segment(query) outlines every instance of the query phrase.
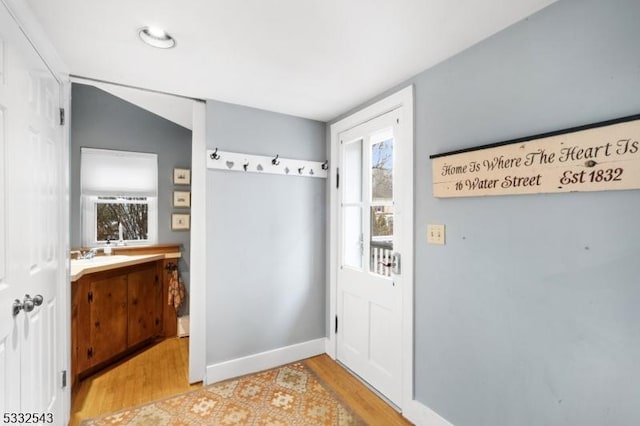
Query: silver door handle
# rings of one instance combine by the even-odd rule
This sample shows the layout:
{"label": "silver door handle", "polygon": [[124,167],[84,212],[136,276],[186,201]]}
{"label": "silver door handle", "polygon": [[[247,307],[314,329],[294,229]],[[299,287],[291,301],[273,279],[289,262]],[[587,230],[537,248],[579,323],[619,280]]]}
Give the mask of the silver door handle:
{"label": "silver door handle", "polygon": [[22,303],[19,299],[15,299],[15,300],[12,306],[12,312],[14,317],[18,315],[21,310],[24,310],[25,312],[29,312],[33,311],[36,306],[40,306],[43,302],[43,295],[37,295],[32,298],[30,295],[26,294]]}
{"label": "silver door handle", "polygon": [[391,268],[391,272],[397,275],[401,274],[401,267],[400,263],[401,259],[401,255],[399,253],[396,252],[392,253],[390,261],[387,262],[381,261],[377,263],[387,268]]}

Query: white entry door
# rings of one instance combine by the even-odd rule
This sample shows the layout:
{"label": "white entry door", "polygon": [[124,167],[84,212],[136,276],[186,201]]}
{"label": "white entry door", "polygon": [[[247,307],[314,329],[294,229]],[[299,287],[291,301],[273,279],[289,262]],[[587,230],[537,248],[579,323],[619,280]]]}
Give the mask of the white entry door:
{"label": "white entry door", "polygon": [[413,168],[411,164],[400,165],[398,152],[402,147],[399,135],[400,107],[379,117],[339,134],[339,195],[340,209],[339,216],[338,314],[337,359],[395,404],[400,406],[402,390],[402,280],[398,237],[402,232],[402,226],[413,226],[402,221],[401,174],[397,173],[399,167]]}
{"label": "white entry door", "polygon": [[64,263],[67,256],[63,253],[66,228],[61,217],[64,211],[63,132],[59,122],[60,86],[10,15],[4,3],[0,2],[0,297],[0,410],[4,423],[33,424],[63,424],[61,371],[65,363],[63,345],[66,339],[58,295],[65,273]]}

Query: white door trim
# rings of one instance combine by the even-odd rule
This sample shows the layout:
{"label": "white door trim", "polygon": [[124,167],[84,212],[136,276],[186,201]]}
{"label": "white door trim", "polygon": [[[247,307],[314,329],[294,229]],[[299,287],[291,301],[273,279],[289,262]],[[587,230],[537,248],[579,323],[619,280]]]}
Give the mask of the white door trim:
{"label": "white door trim", "polygon": [[[63,400],[62,405],[63,421],[65,425],[70,421],[71,405],[71,353],[71,306],[70,257],[70,207],[68,202],[62,202],[62,211],[60,215],[60,240],[58,248],[59,256],[63,258],[64,267],[60,268],[59,279],[61,283],[58,287],[57,298],[59,305],[59,318],[58,341],[61,346],[58,350],[58,358],[61,363],[61,369],[67,372],[66,376],[67,382],[62,396]],[[61,166],[63,200],[70,200],[70,127],[71,105],[71,83],[67,78],[61,85],[62,98],[61,103],[65,111],[65,123],[63,127],[63,135],[62,139],[63,147]]]}
{"label": "white door trim", "polygon": [[206,263],[207,259],[206,242],[206,121],[206,103],[194,100],[193,105],[192,147],[192,181],[191,236],[190,245],[191,261],[190,269],[191,273],[190,286],[191,295],[190,302],[189,382],[193,383],[206,380]]}
{"label": "white door trim", "polygon": [[[358,125],[402,106],[400,129],[403,145],[408,148],[401,151],[405,157],[400,158],[400,164],[413,164],[414,138],[413,111],[413,86],[409,86],[331,125],[330,130],[330,171],[328,181],[329,203],[329,242],[328,246],[329,272],[329,334],[326,353],[335,360],[337,351],[337,340],[335,332],[335,320],[337,311],[338,239],[339,200],[336,185],[336,168],[339,156],[339,134]],[[411,224],[402,239],[406,242],[405,247],[397,248],[402,254],[402,273],[404,281],[402,299],[403,308],[402,327],[402,398],[400,409],[405,411],[413,400],[413,301],[414,279],[414,218],[413,167],[405,169],[398,168],[394,173],[402,173],[403,181],[407,182],[401,195],[407,202],[405,220]]]}

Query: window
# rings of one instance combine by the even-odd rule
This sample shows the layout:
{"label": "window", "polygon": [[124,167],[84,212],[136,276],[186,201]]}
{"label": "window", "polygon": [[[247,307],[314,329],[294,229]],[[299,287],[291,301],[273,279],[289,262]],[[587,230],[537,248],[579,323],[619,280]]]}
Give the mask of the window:
{"label": "window", "polygon": [[121,151],[81,148],[81,194],[83,210],[83,245],[88,246],[102,245],[108,241],[122,241],[128,244],[152,244],[157,242],[157,155],[153,154]]}
{"label": "window", "polygon": [[375,273],[386,276],[390,276],[390,268],[380,266],[391,262],[394,242],[394,212],[393,197],[394,157],[394,141],[392,130],[388,130],[372,137],[371,152],[371,180],[370,253],[370,270]]}

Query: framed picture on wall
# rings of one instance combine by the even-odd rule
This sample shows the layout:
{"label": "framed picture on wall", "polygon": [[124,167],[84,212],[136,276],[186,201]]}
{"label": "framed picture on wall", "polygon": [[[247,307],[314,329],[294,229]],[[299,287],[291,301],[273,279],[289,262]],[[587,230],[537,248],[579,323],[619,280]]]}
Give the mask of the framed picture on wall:
{"label": "framed picture on wall", "polygon": [[184,208],[188,208],[190,207],[191,195],[190,191],[174,191],[173,194],[173,206],[177,208],[183,207]]}
{"label": "framed picture on wall", "polygon": [[173,231],[186,230],[190,229],[190,214],[178,214],[174,213],[172,216],[172,222],[171,226]]}
{"label": "framed picture on wall", "polygon": [[173,180],[175,185],[190,185],[190,169],[178,168],[174,168],[174,175]]}

